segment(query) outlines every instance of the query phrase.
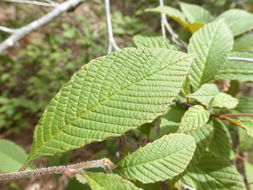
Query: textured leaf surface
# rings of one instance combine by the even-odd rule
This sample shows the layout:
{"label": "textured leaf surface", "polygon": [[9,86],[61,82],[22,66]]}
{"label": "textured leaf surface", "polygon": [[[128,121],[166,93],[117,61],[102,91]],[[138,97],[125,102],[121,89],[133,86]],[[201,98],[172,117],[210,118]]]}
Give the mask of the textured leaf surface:
{"label": "textured leaf surface", "polygon": [[235,41],[233,49],[233,51],[247,51],[252,50],[253,52],[253,34],[246,34],[242,36],[237,38]]}
{"label": "textured leaf surface", "polygon": [[201,158],[205,152],[210,143],[213,136],[214,131],[214,127],[209,123],[204,126],[204,127],[196,129],[196,130],[189,131],[184,134],[186,134],[191,135],[195,140],[197,147],[196,145],[196,150],[194,154],[194,156],[190,164],[191,166],[197,163]]}
{"label": "textured leaf surface", "polygon": [[231,51],[233,43],[233,38],[231,33],[229,29],[223,19],[206,25],[200,29],[191,37],[190,42],[188,46],[188,51],[199,56],[195,58],[191,68],[191,70],[189,78],[192,85],[195,90],[199,88],[202,84],[207,83],[213,80],[215,76],[225,62],[227,58],[229,52]]}
{"label": "textured leaf surface", "polygon": [[163,38],[163,36],[151,34],[138,34],[133,37],[133,40],[135,44],[138,48],[160,48],[175,49],[175,47],[171,44],[169,40]]}
{"label": "textured leaf surface", "polygon": [[248,151],[248,149],[252,148],[253,144],[253,138],[248,135],[246,130],[245,130],[241,128],[238,129],[239,135],[239,143],[240,151],[245,152],[243,151]]}
{"label": "textured leaf surface", "polygon": [[209,118],[210,113],[204,107],[200,105],[196,105],[191,107],[187,110],[182,118],[181,123],[179,128],[179,132],[184,132],[194,130],[203,127],[207,122]]}
{"label": "textured leaf surface", "polygon": [[216,18],[218,19],[222,18],[225,19],[226,22],[233,34],[235,36],[239,35],[253,28],[253,21],[252,23],[253,18],[253,14],[250,13],[246,11],[238,9],[233,9],[225,12],[218,17]]}
{"label": "textured leaf surface", "polygon": [[212,21],[213,19],[213,18],[209,12],[205,9],[197,5],[185,3],[180,3],[180,7],[182,11],[185,16],[187,21],[190,23],[207,23]]}
{"label": "textured leaf surface", "polygon": [[249,162],[245,161],[244,163],[246,164],[244,164],[246,177],[249,185],[250,189],[251,190],[253,189],[253,164]]}
{"label": "textured leaf surface", "polygon": [[202,158],[200,162],[190,169],[184,177],[183,180],[186,184],[198,190],[244,190],[246,189],[244,185],[243,181],[240,175],[236,170],[232,164],[226,159],[222,157],[210,152],[206,152],[204,156]]}
{"label": "textured leaf surface", "polygon": [[239,103],[235,109],[240,112],[243,113],[253,114],[253,98],[251,97],[237,97],[239,101]]}
{"label": "textured leaf surface", "polygon": [[126,48],[95,60],[81,68],[71,79],[68,83],[64,85],[46,109],[36,128],[34,135],[34,140],[28,161],[35,159],[42,156],[51,155],[80,147],[91,142],[104,140],[106,138],[112,136],[117,136],[144,123],[153,121],[157,116],[161,115],[179,92],[190,67],[192,57],[180,52],[163,49],[144,49]]}
{"label": "textured leaf surface", "polygon": [[209,150],[215,153],[228,159],[230,158],[231,149],[232,147],[232,143],[231,136],[228,129],[220,120],[215,119],[213,120],[215,131],[214,129],[214,134],[210,145],[209,148]]}
{"label": "textured leaf surface", "polygon": [[[242,82],[249,81],[253,81],[253,66],[252,62],[242,61],[234,61],[228,60],[224,65],[219,72],[216,77],[216,80],[238,80]],[[253,53],[249,53],[243,52],[245,53],[234,53],[230,54],[230,57],[238,57],[251,58],[253,57]]]}
{"label": "textured leaf surface", "polygon": [[[96,173],[87,172],[83,172],[83,176],[87,181],[92,190],[141,190],[141,188],[137,188],[134,184],[127,180],[115,174]],[[78,176],[79,179],[82,176]]]}
{"label": "textured leaf surface", "polygon": [[144,183],[151,183],[168,179],[171,179],[184,171],[192,158],[196,147],[196,145],[193,137],[183,134],[172,134],[170,135],[166,135],[159,139],[153,142],[127,156],[120,162],[117,172],[121,175],[125,176],[130,179],[138,180]]}
{"label": "textured leaf surface", "polygon": [[5,140],[1,139],[0,142],[0,171],[3,172],[13,172],[17,171],[21,168],[25,161],[27,157],[27,155],[23,149],[14,143],[8,140]]}
{"label": "textured leaf surface", "polygon": [[187,95],[187,97],[192,98],[198,101],[204,105],[209,106],[210,103],[214,96],[216,96],[219,92],[219,90],[215,84],[203,84],[197,91],[191,94]]}
{"label": "textured leaf surface", "polygon": [[210,104],[212,106],[210,107],[223,108],[232,109],[236,107],[237,106],[239,102],[238,99],[235,98],[230,95],[229,95],[225,93],[219,93],[219,94],[215,96],[212,100]]}

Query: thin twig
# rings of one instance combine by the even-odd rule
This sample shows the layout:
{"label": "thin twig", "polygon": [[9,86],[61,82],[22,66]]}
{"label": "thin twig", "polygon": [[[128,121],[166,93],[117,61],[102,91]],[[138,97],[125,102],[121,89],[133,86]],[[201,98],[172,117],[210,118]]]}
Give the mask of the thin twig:
{"label": "thin twig", "polygon": [[[165,28],[166,16],[164,13],[159,14],[161,15],[161,24],[162,34],[165,39],[166,37],[166,32]],[[159,0],[159,3],[161,7],[164,6],[164,1],[163,0]]]}
{"label": "thin twig", "polygon": [[120,49],[117,45],[113,36],[113,32],[111,20],[110,8],[110,4],[109,0],[104,0],[105,4],[106,17],[107,23],[108,39],[108,53],[111,53],[113,49],[117,51],[118,50]]}
{"label": "thin twig", "polygon": [[15,3],[22,3],[36,5],[43,6],[52,7],[56,7],[54,4],[50,3],[41,2],[37,1],[25,0],[3,0],[3,1]]}
{"label": "thin twig", "polygon": [[0,27],[0,31],[2,31],[8,33],[13,33],[17,30],[9,28],[1,26]]}
{"label": "thin twig", "polygon": [[16,42],[21,39],[28,34],[37,29],[45,25],[64,12],[72,8],[77,6],[81,3],[85,1],[86,0],[69,0],[67,1],[66,1],[61,4],[53,10],[47,14],[40,18],[36,20],[25,26],[15,30],[15,32],[8,38],[0,44],[0,54],[6,49],[14,45],[15,43]]}
{"label": "thin twig", "polygon": [[60,5],[60,4],[51,0],[44,0],[47,2],[55,6],[56,7]]}
{"label": "thin twig", "polygon": [[72,176],[80,172],[81,170],[91,168],[98,168],[100,167],[106,169],[110,168],[114,168],[116,165],[113,164],[109,159],[105,158],[104,159],[96,160],[85,162],[80,162],[80,163],[63,166],[58,166],[52,167],[42,168],[31,170],[21,171],[17,172],[5,173],[1,173],[0,176],[0,181],[12,180],[17,179],[25,178],[35,176],[40,176],[56,174],[64,174],[68,176]]}
{"label": "thin twig", "polygon": [[253,58],[249,58],[239,57],[228,57],[228,60],[233,61],[242,61],[253,62]]}

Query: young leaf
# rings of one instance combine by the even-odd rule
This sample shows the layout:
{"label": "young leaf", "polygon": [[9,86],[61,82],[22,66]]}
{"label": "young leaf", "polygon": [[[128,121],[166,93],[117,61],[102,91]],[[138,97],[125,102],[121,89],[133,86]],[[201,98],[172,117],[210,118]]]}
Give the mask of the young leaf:
{"label": "young leaf", "polygon": [[209,150],[215,153],[228,159],[230,158],[231,149],[232,147],[232,143],[231,136],[228,129],[220,120],[214,119],[213,118],[214,128],[215,128],[213,137],[210,145],[209,146]]}
{"label": "young leaf", "polygon": [[238,129],[239,135],[239,143],[240,151],[242,152],[246,151],[251,148],[252,148],[253,144],[253,138],[249,136],[248,135],[246,131],[244,129],[240,128]]}
{"label": "young leaf", "polygon": [[92,190],[141,190],[141,188],[137,188],[134,184],[127,180],[115,174],[96,173],[88,172],[83,172],[81,176],[79,175],[77,176],[80,181],[80,178],[84,177],[87,181]]}
{"label": "young leaf", "polygon": [[227,120],[228,120],[232,123],[242,128],[247,131],[248,136],[253,137],[253,120],[248,120],[250,119],[245,120],[244,118],[244,120],[240,120],[230,119],[227,118]]}
{"label": "young leaf", "polygon": [[80,69],[71,79],[68,83],[64,85],[48,106],[35,129],[33,145],[29,155],[28,162],[42,156],[54,155],[54,154],[81,147],[91,142],[103,140],[111,136],[118,136],[131,129],[136,128],[142,124],[152,121],[166,110],[168,106],[179,92],[190,67],[192,56],[182,53],[165,49],[144,49],[126,48],[121,50],[100,58],[94,60]]}
{"label": "young leaf", "polygon": [[252,29],[253,27],[253,21],[252,23],[253,18],[253,14],[250,13],[246,11],[238,9],[233,9],[225,12],[219,16],[218,15],[217,20],[221,18],[225,19],[226,22],[233,34],[235,36],[239,35],[243,33]]}
{"label": "young leaf", "polygon": [[169,40],[163,38],[163,36],[156,35],[152,34],[138,34],[133,37],[133,40],[135,44],[138,48],[160,48],[175,49],[175,47],[171,44]]}
{"label": "young leaf", "polygon": [[0,172],[13,172],[17,171],[21,168],[25,161],[27,157],[27,155],[23,149],[11,141],[2,139],[0,141]]}
{"label": "young leaf", "polygon": [[239,103],[235,109],[240,112],[243,113],[253,114],[253,98],[251,97],[237,97],[239,101]]}
{"label": "young leaf", "polygon": [[196,100],[202,104],[208,106],[209,106],[210,103],[214,96],[216,96],[219,92],[219,90],[215,84],[203,84],[197,91],[191,94],[187,95],[187,97],[192,98]]}
{"label": "young leaf", "polygon": [[180,132],[184,132],[194,130],[202,127],[206,124],[208,120],[210,115],[209,111],[204,108],[204,107],[200,105],[196,105],[191,107],[187,110],[182,118],[181,123],[178,130]]}
{"label": "young leaf", "polygon": [[188,52],[199,55],[194,61],[191,67],[191,71],[189,77],[194,90],[197,90],[202,84],[207,83],[213,80],[215,76],[225,62],[227,58],[229,52],[231,51],[233,43],[233,37],[229,29],[223,20],[219,20],[206,25],[200,29],[191,37],[190,42],[188,48]]}
{"label": "young leaf", "polygon": [[185,134],[190,135],[194,138],[197,146],[196,145],[196,150],[194,154],[193,158],[190,164],[191,166],[197,163],[198,162],[205,152],[210,143],[213,136],[214,130],[213,124],[209,123],[204,126],[205,127],[198,128],[198,129],[186,132]]}
{"label": "young leaf", "polygon": [[180,3],[180,7],[188,22],[191,23],[207,23],[212,21],[213,19],[213,18],[209,12],[205,9],[200,6],[192,4],[184,3]]}
{"label": "young leaf", "polygon": [[224,108],[231,109],[235,108],[238,104],[239,103],[238,99],[235,98],[230,95],[229,95],[225,93],[219,93],[219,94],[215,96],[212,100],[210,104],[211,107],[218,108]]}
{"label": "young leaf", "polygon": [[186,168],[193,156],[196,146],[194,139],[191,136],[183,134],[172,134],[170,135],[166,135],[159,139],[153,142],[125,157],[119,164],[118,168],[115,169],[119,174],[124,176],[130,179],[138,180],[144,183],[151,183],[168,179],[171,179],[183,172]]}
{"label": "young leaf", "polygon": [[253,50],[253,34],[246,34],[240,37],[236,38],[233,49],[233,51],[246,51]]}
{"label": "young leaf", "polygon": [[184,183],[198,190],[206,190],[210,189],[215,190],[227,189],[232,190],[244,190],[246,189],[244,185],[243,181],[240,175],[236,170],[234,166],[226,159],[222,157],[210,152],[206,152],[204,156],[202,158],[200,162],[193,167],[191,167],[187,173],[183,178]]}
{"label": "young leaf", "polygon": [[[246,61],[242,61],[228,60],[224,65],[216,76],[215,79],[218,80],[238,80],[242,82],[249,81],[253,81],[253,64],[250,62]],[[231,57],[235,57],[252,58],[253,56],[253,54],[251,53],[244,52],[242,53],[234,53],[230,54]]]}

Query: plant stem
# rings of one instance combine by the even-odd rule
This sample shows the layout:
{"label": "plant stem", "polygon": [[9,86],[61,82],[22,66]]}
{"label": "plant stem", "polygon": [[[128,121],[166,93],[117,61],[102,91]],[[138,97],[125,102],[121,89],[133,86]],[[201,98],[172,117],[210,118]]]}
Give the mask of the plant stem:
{"label": "plant stem", "polygon": [[79,173],[81,170],[91,168],[96,168],[101,167],[105,169],[112,168],[114,168],[116,165],[112,163],[109,159],[105,158],[102,159],[85,162],[80,162],[80,163],[63,166],[56,166],[52,167],[42,168],[31,170],[21,171],[17,172],[5,173],[1,173],[0,176],[0,181],[11,180],[25,178],[35,176],[39,176],[57,174],[64,174],[68,176],[72,176]]}

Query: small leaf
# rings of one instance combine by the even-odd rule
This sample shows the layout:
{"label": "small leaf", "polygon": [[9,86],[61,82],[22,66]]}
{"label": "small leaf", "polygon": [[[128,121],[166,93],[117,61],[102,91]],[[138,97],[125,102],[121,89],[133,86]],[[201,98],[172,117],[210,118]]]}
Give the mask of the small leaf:
{"label": "small leaf", "polygon": [[252,29],[253,27],[253,21],[252,23],[253,18],[253,14],[250,13],[246,11],[238,9],[232,9],[225,12],[219,16],[218,15],[217,20],[222,18],[225,19],[226,22],[233,34],[235,36],[239,35],[243,33]]}
{"label": "small leaf", "polygon": [[225,93],[220,93],[214,97],[210,104],[211,107],[218,108],[224,108],[231,109],[235,108],[238,104],[239,103],[238,99],[235,98]]}
{"label": "small leaf", "polygon": [[213,18],[209,12],[205,9],[200,6],[192,4],[186,3],[180,3],[180,7],[188,22],[191,23],[207,23],[212,21],[213,19]]}
{"label": "small leaf", "polygon": [[165,111],[180,91],[181,87],[190,67],[192,56],[176,51],[165,49],[158,49],[146,48],[142,49],[130,48],[126,48],[121,50],[96,59],[82,67],[78,72],[74,74],[70,81],[64,85],[45,110],[34,132],[34,141],[27,162],[31,161],[42,156],[49,156],[69,150],[81,147],[92,142],[100,141],[112,136],[118,136],[129,130],[134,129],[147,122],[151,122]]}
{"label": "small leaf", "polygon": [[148,144],[144,147],[139,149],[131,154],[125,157],[119,164],[118,168],[115,169],[119,174],[124,176],[130,179],[138,180],[144,183],[153,183],[159,181],[163,181],[167,179],[171,179],[177,176],[184,171],[192,158],[196,147],[195,141],[191,136],[183,134],[172,134],[170,135],[166,135],[159,139],[153,142]]}
{"label": "small leaf", "polygon": [[237,97],[239,101],[239,103],[235,109],[241,113],[253,114],[253,98],[251,97]]}
{"label": "small leaf", "polygon": [[253,50],[253,34],[246,34],[240,37],[236,38],[233,49],[233,51],[246,51]]}
{"label": "small leaf", "polygon": [[214,126],[215,128],[213,137],[210,145],[209,146],[209,150],[215,153],[228,159],[230,158],[232,143],[231,136],[228,129],[220,120],[214,119],[213,120]]}
{"label": "small leaf", "polygon": [[27,155],[23,149],[19,146],[12,142],[13,141],[5,140],[1,139],[0,142],[0,171],[3,172],[13,172],[17,171],[21,168],[25,161],[27,157]]}
{"label": "small leaf", "polygon": [[191,67],[190,76],[189,74],[190,81],[195,91],[203,84],[212,81],[227,59],[228,53],[231,51],[233,43],[233,37],[229,29],[223,20],[219,20],[206,25],[200,29],[191,37],[190,42],[188,46],[188,52],[199,55],[194,61]]}
{"label": "small leaf", "polygon": [[209,106],[210,103],[214,96],[216,96],[219,92],[219,90],[215,84],[203,84],[197,91],[191,94],[187,95],[187,97],[192,98],[198,101],[202,104],[208,106]]}
{"label": "small leaf", "polygon": [[[253,81],[253,66],[252,62],[245,61],[241,61],[229,60],[223,66],[215,78],[217,80],[237,80],[241,82],[249,81]],[[230,57],[253,58],[253,54],[251,53],[244,52],[242,53],[234,53],[230,54]]]}
{"label": "small leaf", "polygon": [[[141,190],[141,188],[137,188],[134,184],[127,180],[115,174],[96,173],[87,172],[83,172],[82,175],[87,181],[92,190]],[[79,178],[81,177],[80,175]]]}
{"label": "small leaf", "polygon": [[222,190],[220,189],[229,190],[244,190],[246,189],[242,179],[240,175],[236,170],[234,166],[226,159],[222,157],[210,152],[206,152],[199,163],[192,167],[191,168],[183,178],[184,183],[198,190]]}
{"label": "small leaf", "polygon": [[239,143],[240,151],[244,152],[245,151],[246,151],[251,148],[252,148],[253,144],[253,139],[252,137],[248,136],[247,131],[241,128],[239,128]]}
{"label": "small leaf", "polygon": [[249,162],[245,161],[244,164],[245,170],[245,174],[247,179],[248,185],[249,183],[249,188],[252,190],[253,188],[253,164]]}
{"label": "small leaf", "polygon": [[199,105],[196,105],[191,107],[187,110],[182,118],[180,126],[178,131],[180,132],[184,132],[194,130],[202,127],[206,124],[208,120],[210,115],[209,111],[207,111],[204,107]]}
{"label": "small leaf", "polygon": [[163,38],[163,36],[151,34],[138,34],[133,37],[133,40],[135,44],[138,48],[160,48],[175,49],[175,47],[171,44],[169,40]]}

